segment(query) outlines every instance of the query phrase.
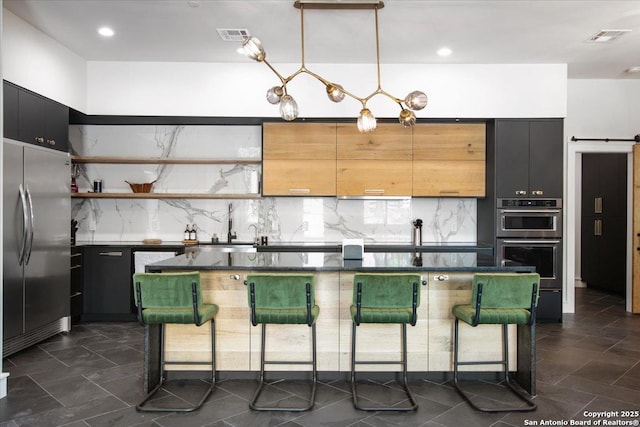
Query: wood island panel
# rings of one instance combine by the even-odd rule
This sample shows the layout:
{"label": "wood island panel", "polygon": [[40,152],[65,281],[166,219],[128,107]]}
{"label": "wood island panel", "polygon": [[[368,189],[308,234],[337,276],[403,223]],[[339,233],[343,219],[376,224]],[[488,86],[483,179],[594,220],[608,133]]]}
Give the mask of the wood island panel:
{"label": "wood island panel", "polygon": [[[250,347],[251,325],[249,319],[249,309],[247,303],[247,292],[244,284],[248,271],[232,271],[213,271],[201,272],[201,284],[204,303],[216,303],[220,307],[216,319],[217,369],[221,371],[250,371],[250,359],[248,351]],[[175,360],[202,361],[210,360],[210,331],[209,324],[198,327],[194,325],[166,325],[166,347],[165,356],[167,361]],[[166,369],[177,370],[198,370],[202,368],[179,365],[170,366]]]}
{"label": "wood island panel", "polygon": [[[317,343],[317,370],[339,372],[339,351],[340,347],[339,334],[339,295],[337,291],[339,277],[339,273],[315,273],[314,278],[316,303],[320,309],[316,325]],[[292,360],[311,361],[311,328],[306,325],[275,325],[267,324],[266,360]],[[251,326],[251,371],[259,371],[260,363],[261,325],[255,327]],[[281,370],[285,371],[304,370],[310,370],[310,366],[282,364],[266,366],[267,370],[274,371]]]}
{"label": "wood island panel", "polygon": [[[473,273],[430,273],[428,291],[429,311],[428,334],[429,340],[428,345],[429,363],[427,371],[446,372],[453,372],[453,352],[454,318],[451,312],[453,306],[457,304],[467,304],[471,302]],[[480,325],[476,327],[472,327],[460,321],[459,337],[460,347],[460,361],[471,360],[499,360],[502,356],[500,343],[502,338],[500,325]],[[515,370],[517,357],[516,352],[516,326],[509,326],[510,355],[510,370]],[[502,367],[497,365],[460,366],[460,370],[479,371],[500,371]]]}
{"label": "wood island panel", "polygon": [[[401,326],[397,324],[367,324],[361,323],[357,330],[357,360],[373,360],[396,361],[401,359]],[[424,372],[428,370],[428,323],[428,309],[427,286],[420,285],[420,305],[417,310],[418,319],[415,326],[407,325],[407,365],[409,371]],[[340,281],[340,372],[350,371],[351,357],[351,344],[352,324],[350,309],[353,299],[353,280],[355,273],[341,273]],[[384,371],[401,370],[400,365],[358,365],[357,371]],[[427,279],[425,273],[423,280]]]}
{"label": "wood island panel", "polygon": [[[450,309],[456,304],[470,302],[473,272],[422,272],[422,279],[428,281],[426,286],[420,285],[421,299],[416,327],[407,326],[408,350],[408,371],[413,372],[453,372],[453,317]],[[217,359],[219,371],[259,371],[260,327],[251,326],[246,287],[243,282],[251,271],[243,270],[200,271],[204,301],[219,304],[219,311],[216,317],[217,333]],[[316,300],[320,308],[317,329],[318,370],[328,372],[349,372],[351,360],[351,320],[349,308],[352,302],[354,272],[315,272]],[[210,356],[209,326],[167,325],[166,360],[208,361]],[[267,360],[311,360],[310,336],[311,329],[303,325],[268,325]],[[398,360],[400,356],[400,325],[362,324],[358,330],[358,360]],[[460,332],[461,344],[461,360],[496,360],[500,358],[500,326],[482,325],[474,328],[462,323]],[[512,326],[510,330],[510,368],[515,371],[517,361],[516,328]],[[389,371],[401,368],[394,365],[360,365],[357,371]],[[305,365],[271,365],[268,370],[306,371],[310,368]],[[500,371],[500,366],[487,365],[460,368],[475,371]],[[200,370],[203,368],[185,365],[169,365],[169,370]]]}

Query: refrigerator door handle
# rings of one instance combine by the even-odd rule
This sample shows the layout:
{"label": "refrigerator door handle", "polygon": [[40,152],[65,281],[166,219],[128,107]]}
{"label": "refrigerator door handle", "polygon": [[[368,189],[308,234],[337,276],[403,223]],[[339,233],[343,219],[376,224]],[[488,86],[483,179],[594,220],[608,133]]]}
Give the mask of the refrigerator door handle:
{"label": "refrigerator door handle", "polygon": [[19,186],[19,194],[21,202],[23,218],[23,225],[22,229],[23,233],[21,245],[19,253],[19,265],[23,265],[25,257],[27,243],[29,230],[28,227],[29,220],[28,215],[28,210],[25,192],[22,183]]}
{"label": "refrigerator door handle", "polygon": [[27,250],[26,254],[25,265],[29,262],[31,254],[34,235],[34,218],[33,205],[32,200],[31,193],[28,186],[26,186],[26,197],[28,205],[29,218],[28,227],[29,234]]}

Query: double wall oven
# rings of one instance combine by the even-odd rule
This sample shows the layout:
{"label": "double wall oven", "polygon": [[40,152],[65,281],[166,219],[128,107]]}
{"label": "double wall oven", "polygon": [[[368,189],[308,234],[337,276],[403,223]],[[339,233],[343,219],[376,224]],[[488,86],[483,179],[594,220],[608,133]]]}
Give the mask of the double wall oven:
{"label": "double wall oven", "polygon": [[562,199],[498,199],[497,203],[496,238],[496,252],[497,260],[500,265],[529,265],[535,267],[541,278],[540,290],[562,290],[562,234],[563,230],[562,217]]}

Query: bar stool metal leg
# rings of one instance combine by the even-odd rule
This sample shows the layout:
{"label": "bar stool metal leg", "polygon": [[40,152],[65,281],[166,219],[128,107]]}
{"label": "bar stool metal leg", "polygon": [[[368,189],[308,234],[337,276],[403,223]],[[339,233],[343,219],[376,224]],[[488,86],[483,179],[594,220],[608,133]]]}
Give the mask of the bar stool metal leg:
{"label": "bar stool metal leg", "polygon": [[[317,386],[317,357],[316,334],[316,326],[314,322],[311,326],[312,361],[269,361],[265,359],[266,335],[266,323],[262,323],[261,334],[261,355],[259,381],[258,386],[249,405],[251,409],[263,411],[277,411],[300,412],[306,411],[312,409],[314,405]],[[310,396],[307,401],[307,405],[302,407],[282,407],[257,405],[257,401],[262,391],[265,384],[265,365],[274,365],[277,364],[297,364],[312,365],[312,383]]]}
{"label": "bar stool metal leg", "polygon": [[[502,324],[502,350],[503,356],[502,360],[496,361],[485,361],[459,362],[459,319],[456,318],[454,324],[454,385],[456,389],[466,402],[473,408],[479,411],[492,413],[497,412],[527,412],[537,410],[537,405],[512,383],[509,368],[509,363],[508,324]],[[505,383],[510,390],[527,405],[523,407],[498,407],[492,408],[480,407],[473,402],[470,397],[461,387],[459,383],[459,366],[466,365],[495,365],[497,364],[502,365]]]}
{"label": "bar stool metal leg", "polygon": [[[200,365],[204,362],[166,362],[164,354],[165,348],[165,324],[160,324],[160,361],[161,377],[159,382],[152,390],[148,392],[140,403],[136,405],[136,410],[142,412],[191,412],[200,408],[210,395],[216,386],[217,376],[216,366],[215,320],[211,318],[211,340],[212,358],[210,363],[211,371],[211,384],[205,391],[201,398],[195,405],[184,408],[170,408],[149,406],[145,404],[156,395],[155,394],[166,384],[166,375],[165,366],[171,364],[193,364]],[[148,326],[145,326],[145,333],[148,333]]]}
{"label": "bar stool metal leg", "polygon": [[[353,400],[353,404],[356,409],[367,411],[414,411],[418,406],[417,402],[408,385],[407,370],[407,331],[405,322],[401,324],[401,337],[402,345],[400,361],[356,361],[356,339],[357,327],[356,322],[352,322],[352,333],[351,384]],[[385,364],[400,364],[402,368],[402,385],[411,406],[364,406],[359,403],[359,399],[357,391],[356,378],[356,364],[374,364],[378,365]]]}

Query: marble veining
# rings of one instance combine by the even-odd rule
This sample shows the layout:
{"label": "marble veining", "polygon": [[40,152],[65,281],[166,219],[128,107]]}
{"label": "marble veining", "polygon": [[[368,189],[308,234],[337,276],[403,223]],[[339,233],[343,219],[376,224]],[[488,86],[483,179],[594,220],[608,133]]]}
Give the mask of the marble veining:
{"label": "marble veining", "polygon": [[[253,242],[256,237],[267,236],[270,242],[339,242],[346,238],[362,238],[368,243],[410,243],[412,238],[412,221],[417,218],[423,219],[423,239],[424,243],[476,242],[476,200],[472,198],[340,199],[333,197],[265,197],[256,199],[73,199],[71,216],[79,222],[78,242],[109,241],[140,241],[146,238],[159,238],[165,241],[181,241],[186,224],[197,224],[199,240],[209,242],[215,235],[222,241],[226,241],[229,203],[232,207],[233,228],[239,241]],[[261,126],[141,126],[74,125],[69,128],[72,153],[85,156],[111,156],[230,159],[261,159]],[[94,179],[102,179],[105,192],[131,192],[124,180],[141,183],[156,180],[153,192],[240,194],[259,194],[260,166],[232,164],[214,165],[177,165],[79,164],[75,172],[80,191],[90,191]],[[440,254],[441,258],[428,261],[442,265],[455,264],[462,261],[448,259],[452,255]]]}

